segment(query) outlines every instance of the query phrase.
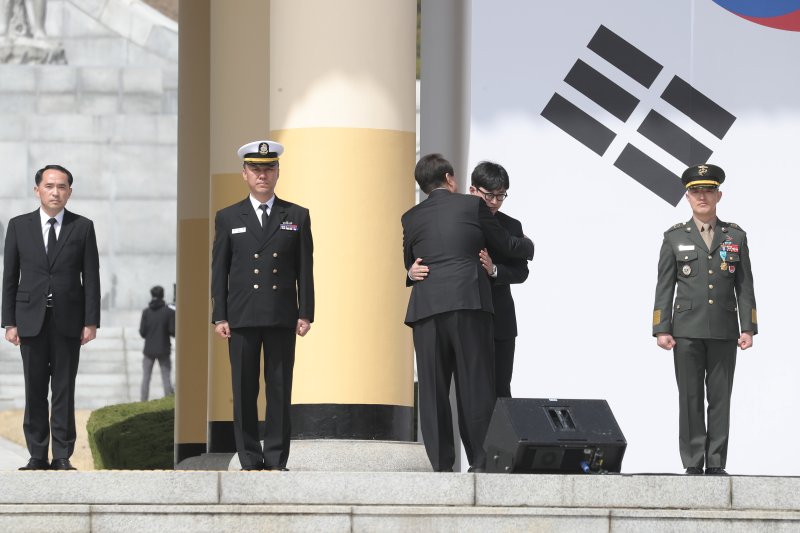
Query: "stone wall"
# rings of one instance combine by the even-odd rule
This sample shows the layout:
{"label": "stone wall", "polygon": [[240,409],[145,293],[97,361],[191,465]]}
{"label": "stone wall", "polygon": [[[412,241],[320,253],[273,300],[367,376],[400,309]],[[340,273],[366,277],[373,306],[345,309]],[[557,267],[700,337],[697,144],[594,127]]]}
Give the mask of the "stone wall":
{"label": "stone wall", "polygon": [[94,219],[99,242],[103,301],[103,326],[138,326],[139,313],[149,300],[149,288],[157,283],[164,286],[169,301],[175,279],[176,224],[178,25],[139,0],[48,0],[45,26],[48,39],[62,43],[67,65],[0,65],[0,221],[0,237],[4,238],[6,225],[10,217],[37,209],[38,202],[33,193],[34,172],[49,162],[65,165],[76,177],[68,209]]}

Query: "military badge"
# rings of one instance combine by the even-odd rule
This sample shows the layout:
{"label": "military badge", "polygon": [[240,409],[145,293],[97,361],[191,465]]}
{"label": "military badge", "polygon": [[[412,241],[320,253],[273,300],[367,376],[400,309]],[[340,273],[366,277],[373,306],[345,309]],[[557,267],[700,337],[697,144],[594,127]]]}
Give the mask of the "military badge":
{"label": "military badge", "polygon": [[730,265],[728,268],[729,273],[734,273],[736,268],[734,265]]}
{"label": "military badge", "polygon": [[722,261],[725,261],[727,256],[727,251],[722,249],[721,249],[719,253],[720,257]]}
{"label": "military badge", "polygon": [[729,268],[726,262],[724,261],[722,261],[720,267],[721,270],[723,271]]}
{"label": "military badge", "polygon": [[692,270],[690,265],[688,264],[684,264],[682,268],[682,273],[684,276],[688,276],[691,274]]}
{"label": "military badge", "polygon": [[270,152],[269,151],[269,147],[268,143],[262,142],[263,143],[260,143],[258,148],[260,155],[265,155]]}
{"label": "military badge", "polygon": [[698,168],[698,173],[700,176],[704,176],[708,171],[709,170],[708,166],[704,165],[700,165],[696,168]]}

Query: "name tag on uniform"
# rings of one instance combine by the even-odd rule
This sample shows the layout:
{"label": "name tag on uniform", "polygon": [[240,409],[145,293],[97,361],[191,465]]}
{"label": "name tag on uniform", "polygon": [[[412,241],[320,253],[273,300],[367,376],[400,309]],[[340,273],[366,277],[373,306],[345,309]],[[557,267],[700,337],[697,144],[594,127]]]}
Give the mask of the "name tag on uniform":
{"label": "name tag on uniform", "polygon": [[679,245],[678,250],[681,251],[688,251],[695,250],[695,245]]}
{"label": "name tag on uniform", "polygon": [[294,231],[298,231],[298,226],[290,221],[285,221],[287,222],[282,222],[280,225],[280,229],[283,230]]}
{"label": "name tag on uniform", "polygon": [[233,234],[242,233],[246,232],[246,227],[241,227],[239,228],[233,228],[231,232]]}

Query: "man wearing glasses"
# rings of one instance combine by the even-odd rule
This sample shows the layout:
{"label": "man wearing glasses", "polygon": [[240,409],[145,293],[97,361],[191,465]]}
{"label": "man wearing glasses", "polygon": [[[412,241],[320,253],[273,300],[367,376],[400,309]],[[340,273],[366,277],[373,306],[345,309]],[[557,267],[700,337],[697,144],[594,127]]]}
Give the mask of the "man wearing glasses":
{"label": "man wearing glasses", "polygon": [[[211,293],[213,306],[212,317],[216,334],[228,340],[232,375],[235,441],[242,470],[286,470],[290,441],[290,408],[296,336],[306,336],[314,318],[313,246],[308,209],[275,197],[275,189],[280,173],[278,157],[285,151],[281,144],[268,140],[247,143],[237,151],[243,162],[242,175],[251,193],[244,200],[217,212],[212,257]],[[259,438],[257,401],[259,393],[260,354],[264,350],[264,374],[267,402],[263,451]]]}
{"label": "man wearing glasses", "polygon": [[[509,285],[522,283],[527,279],[529,272],[526,260],[510,258],[490,248],[480,251],[480,262],[490,278],[494,308],[495,381],[497,397],[511,397],[510,385],[512,377],[517,331],[515,305]],[[472,172],[471,179],[470,194],[481,197],[502,227],[512,236],[523,237],[523,230],[519,221],[499,211],[504,201],[508,196],[507,191],[511,186],[507,171],[500,164],[485,161],[478,164]]]}

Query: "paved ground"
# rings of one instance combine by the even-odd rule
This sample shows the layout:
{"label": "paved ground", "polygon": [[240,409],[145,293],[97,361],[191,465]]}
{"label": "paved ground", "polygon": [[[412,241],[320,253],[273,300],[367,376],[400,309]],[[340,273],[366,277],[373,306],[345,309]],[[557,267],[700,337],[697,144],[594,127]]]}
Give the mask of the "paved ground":
{"label": "paved ground", "polygon": [[27,451],[24,447],[0,437],[0,471],[15,470],[24,465],[29,458]]}

